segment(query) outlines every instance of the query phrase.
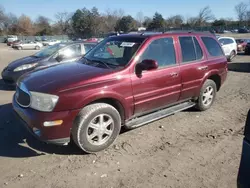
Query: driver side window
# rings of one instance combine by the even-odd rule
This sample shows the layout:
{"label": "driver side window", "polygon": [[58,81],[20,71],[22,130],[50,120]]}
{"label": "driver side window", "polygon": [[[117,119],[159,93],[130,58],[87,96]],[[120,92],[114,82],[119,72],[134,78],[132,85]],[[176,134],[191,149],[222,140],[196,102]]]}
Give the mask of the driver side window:
{"label": "driver side window", "polygon": [[157,61],[159,68],[171,66],[176,64],[176,57],[174,45],[173,38],[159,38],[161,39],[157,39],[150,43],[144,52],[140,59],[142,60],[140,62],[146,59],[154,60]]}

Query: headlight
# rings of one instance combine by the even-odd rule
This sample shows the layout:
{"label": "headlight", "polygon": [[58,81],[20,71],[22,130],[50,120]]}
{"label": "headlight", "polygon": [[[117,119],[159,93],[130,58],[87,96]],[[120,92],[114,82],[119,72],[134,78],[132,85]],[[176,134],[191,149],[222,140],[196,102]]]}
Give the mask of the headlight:
{"label": "headlight", "polygon": [[53,110],[57,103],[59,98],[58,96],[54,95],[47,94],[35,92],[30,92],[31,96],[31,102],[30,107],[39,111],[47,112],[51,112]]}
{"label": "headlight", "polygon": [[22,65],[14,69],[14,72],[20,71],[28,69],[35,67],[38,63],[34,63],[32,64],[28,64]]}

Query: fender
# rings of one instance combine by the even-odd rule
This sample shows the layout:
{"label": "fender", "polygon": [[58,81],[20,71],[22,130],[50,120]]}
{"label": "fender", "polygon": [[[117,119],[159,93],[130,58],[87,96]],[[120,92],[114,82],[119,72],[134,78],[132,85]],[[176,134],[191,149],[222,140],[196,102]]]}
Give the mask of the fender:
{"label": "fender", "polygon": [[197,91],[196,96],[199,96],[200,92],[200,90],[205,82],[210,76],[215,75],[219,75],[221,77],[218,70],[214,69],[209,71],[204,75],[204,78],[203,76],[202,81],[200,85],[198,90]]}
{"label": "fender", "polygon": [[95,101],[103,99],[112,99],[120,103],[124,110],[125,115],[124,113],[126,119],[132,116],[134,107],[133,104],[133,96],[131,96],[125,99],[121,94],[115,92],[107,91],[102,90],[102,91],[94,93],[82,99],[79,104],[80,104],[79,108],[82,108],[87,105]]}

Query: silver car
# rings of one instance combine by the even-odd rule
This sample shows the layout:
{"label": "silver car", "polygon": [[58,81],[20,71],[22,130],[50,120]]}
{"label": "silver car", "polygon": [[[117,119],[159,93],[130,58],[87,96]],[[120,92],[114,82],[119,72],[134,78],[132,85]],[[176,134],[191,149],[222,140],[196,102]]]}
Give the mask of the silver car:
{"label": "silver car", "polygon": [[34,41],[35,42],[31,41],[26,41],[28,42],[22,42],[18,44],[11,46],[14,48],[19,49],[17,50],[28,49],[32,49],[39,50],[43,47],[42,43]]}

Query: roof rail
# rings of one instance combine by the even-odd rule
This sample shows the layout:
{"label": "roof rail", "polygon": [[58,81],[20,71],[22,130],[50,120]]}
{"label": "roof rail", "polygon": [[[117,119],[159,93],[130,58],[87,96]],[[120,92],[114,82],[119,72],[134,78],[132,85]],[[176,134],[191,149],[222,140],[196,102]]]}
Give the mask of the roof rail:
{"label": "roof rail", "polygon": [[151,35],[158,34],[162,34],[164,32],[160,32],[148,31],[143,31],[143,33],[142,31],[140,35],[142,36],[145,35]]}

